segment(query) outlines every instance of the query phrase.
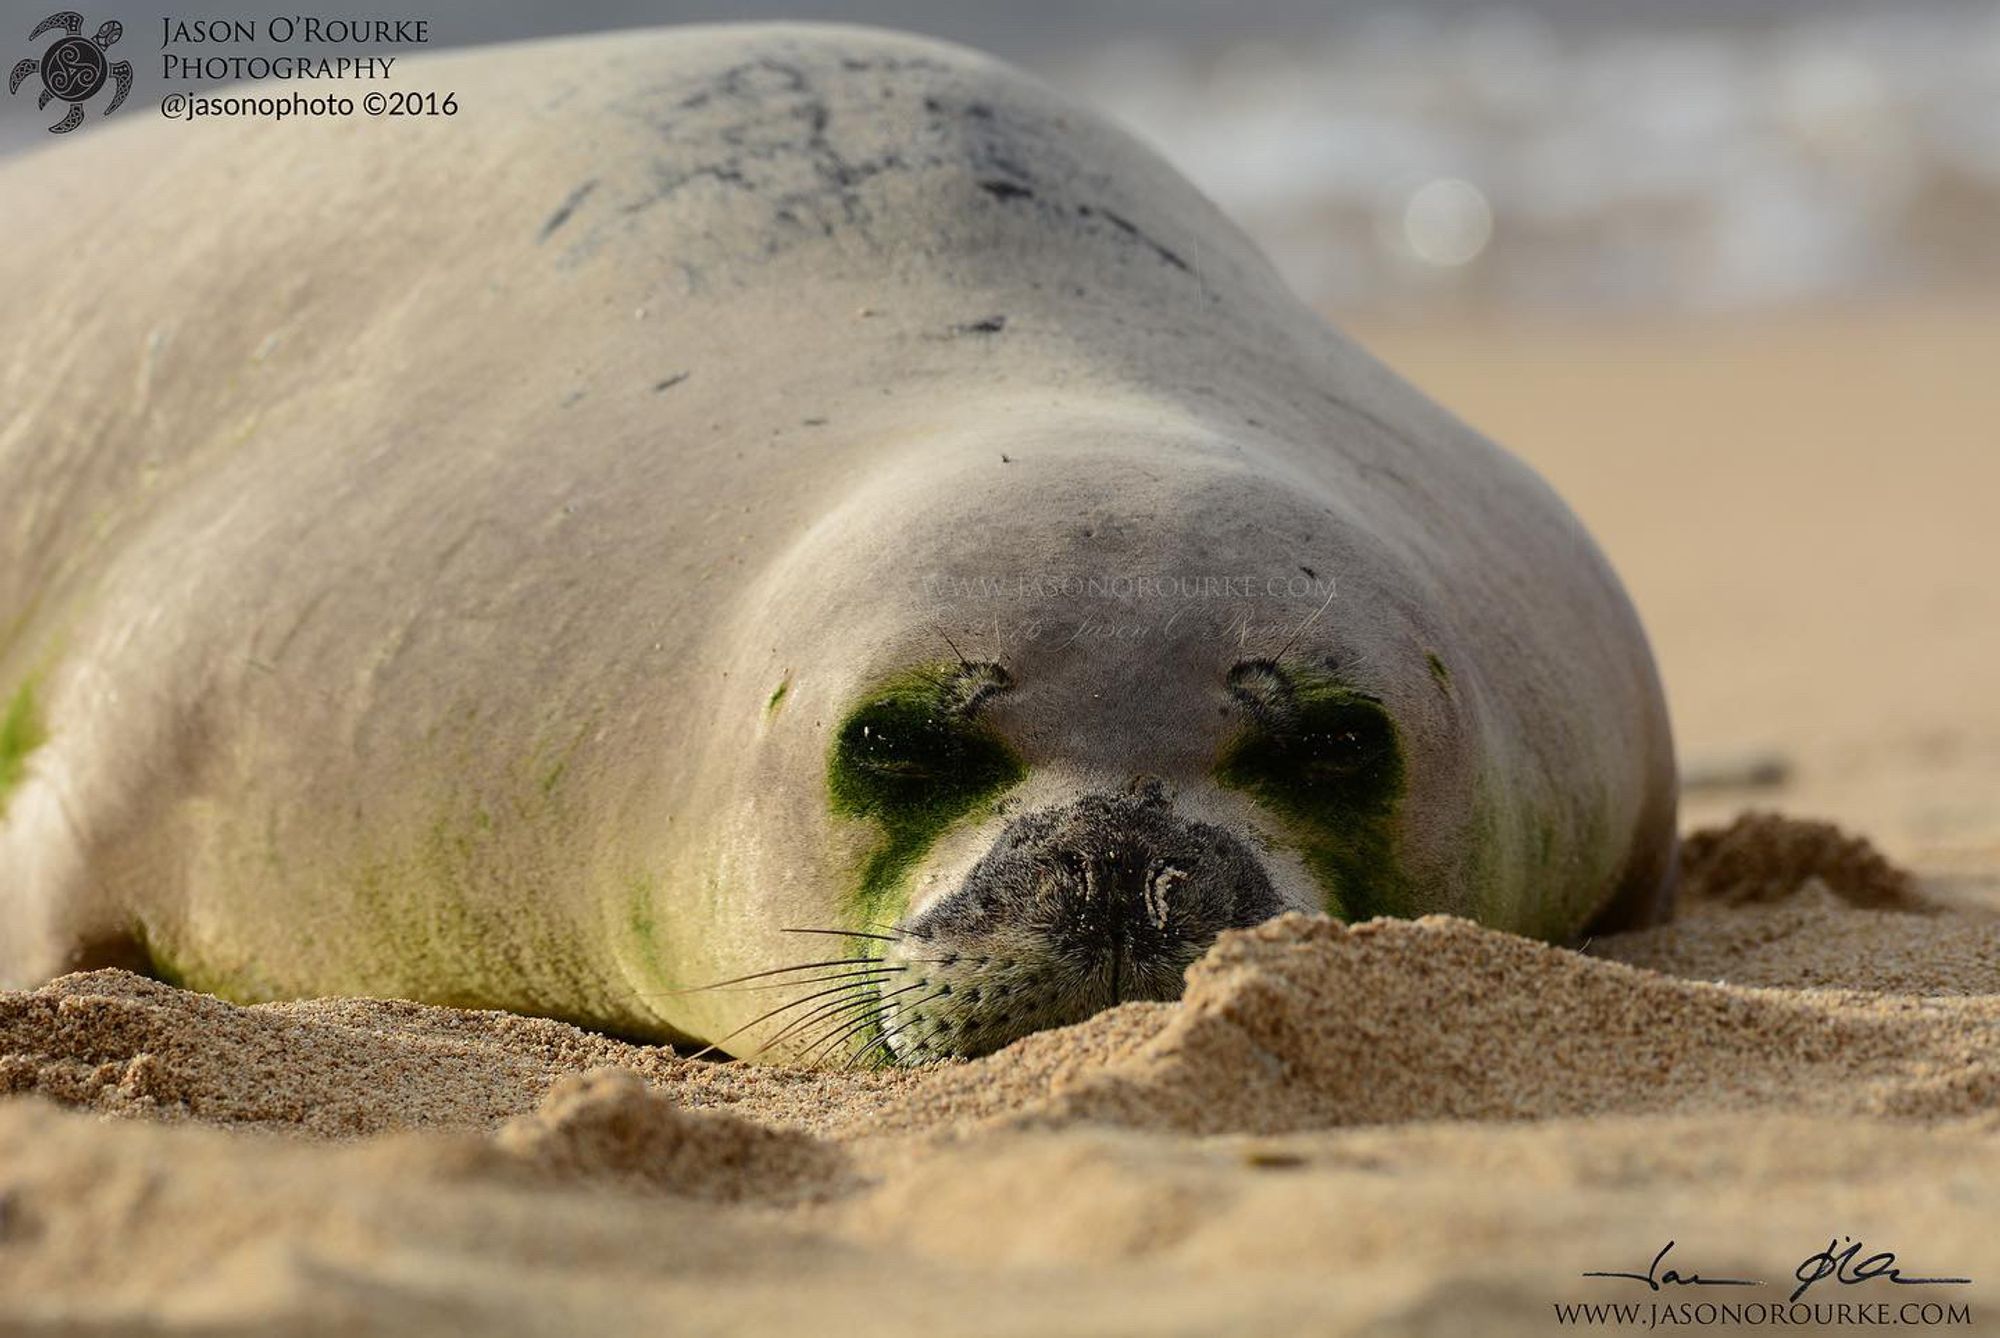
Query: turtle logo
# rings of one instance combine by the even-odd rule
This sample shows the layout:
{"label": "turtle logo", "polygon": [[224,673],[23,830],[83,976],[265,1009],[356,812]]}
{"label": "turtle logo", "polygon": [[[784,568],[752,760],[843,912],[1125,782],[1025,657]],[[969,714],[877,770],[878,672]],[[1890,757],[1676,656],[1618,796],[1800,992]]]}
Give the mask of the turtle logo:
{"label": "turtle logo", "polygon": [[29,35],[30,41],[58,28],[64,33],[38,59],[21,59],[9,73],[8,88],[10,95],[18,92],[24,80],[39,71],[44,87],[37,105],[45,108],[53,99],[69,103],[66,115],[48,130],[52,133],[68,133],[81,124],[86,114],[82,104],[100,92],[108,80],[115,83],[115,93],[102,115],[108,116],[120,106],[133,86],[134,74],[130,61],[107,62],[105,52],[122,37],[122,24],[107,20],[90,39],[80,36],[84,18],[78,13],[64,10],[43,19]]}

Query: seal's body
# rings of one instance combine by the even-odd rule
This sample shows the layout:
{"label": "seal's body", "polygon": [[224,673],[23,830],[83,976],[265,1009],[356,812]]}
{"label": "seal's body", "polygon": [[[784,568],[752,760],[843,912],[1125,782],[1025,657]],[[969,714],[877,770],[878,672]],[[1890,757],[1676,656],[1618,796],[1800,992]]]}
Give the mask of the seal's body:
{"label": "seal's body", "polygon": [[[1292,908],[1349,916],[1447,911],[1550,939],[1662,914],[1673,851],[1674,771],[1660,692],[1640,628],[1614,577],[1567,510],[1533,474],[1382,369],[1298,303],[1244,237],[1159,159],[1026,77],[965,50],[860,29],[751,27],[611,35],[409,62],[406,86],[456,94],[457,116],[116,127],[4,169],[0,437],[0,978],[16,986],[76,966],[143,959],[166,976],[240,999],[357,992],[557,1015],[635,1034],[720,1040],[772,1005],[797,1005],[727,1043],[746,1052],[793,1040],[908,1059],[981,1050],[1127,997],[1167,997],[1215,932]],[[764,970],[775,991],[687,987]]]}

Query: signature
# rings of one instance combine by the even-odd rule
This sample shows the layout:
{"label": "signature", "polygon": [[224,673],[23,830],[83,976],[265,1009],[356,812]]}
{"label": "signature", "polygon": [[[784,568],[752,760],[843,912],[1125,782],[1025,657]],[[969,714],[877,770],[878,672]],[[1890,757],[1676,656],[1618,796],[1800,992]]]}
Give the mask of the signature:
{"label": "signature", "polygon": [[1893,1252],[1879,1252],[1855,1261],[1863,1248],[1861,1241],[1855,1240],[1843,1250],[1838,1247],[1838,1242],[1830,1240],[1827,1248],[1808,1256],[1793,1272],[1799,1284],[1789,1299],[1796,1300],[1815,1284],[1829,1278],[1848,1285],[1881,1278],[1900,1285],[1970,1285],[1970,1279],[1962,1277],[1904,1277],[1895,1266],[1896,1258]]}
{"label": "signature", "polygon": [[1670,1239],[1654,1257],[1647,1271],[1643,1274],[1617,1271],[1587,1271],[1581,1276],[1623,1278],[1645,1282],[1650,1290],[1657,1291],[1668,1285],[1701,1286],[1760,1286],[1765,1284],[1758,1280],[1719,1278],[1714,1279],[1704,1278],[1697,1273],[1682,1274],[1671,1267],[1660,1273],[1660,1266],[1677,1242]]}
{"label": "signature", "polygon": [[[1969,1285],[1971,1280],[1963,1277],[1905,1277],[1897,1267],[1895,1253],[1882,1250],[1862,1258],[1863,1242],[1845,1236],[1829,1240],[1828,1246],[1805,1257],[1792,1273],[1799,1284],[1787,1300],[1796,1302],[1811,1287],[1830,1278],[1845,1286],[1881,1279],[1900,1285]],[[1677,1242],[1670,1239],[1655,1255],[1644,1273],[1595,1269],[1581,1274],[1585,1277],[1618,1278],[1643,1282],[1655,1293],[1667,1286],[1764,1286],[1763,1280],[1728,1278],[1706,1278],[1695,1272],[1683,1273],[1674,1267],[1661,1268]]]}

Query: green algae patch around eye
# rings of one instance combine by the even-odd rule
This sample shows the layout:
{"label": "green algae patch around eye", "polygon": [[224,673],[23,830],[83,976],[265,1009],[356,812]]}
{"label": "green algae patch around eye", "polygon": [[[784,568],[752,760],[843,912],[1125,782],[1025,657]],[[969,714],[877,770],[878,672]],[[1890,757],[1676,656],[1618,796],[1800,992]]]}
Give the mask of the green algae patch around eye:
{"label": "green algae patch around eye", "polygon": [[28,756],[48,738],[36,703],[34,682],[31,678],[17,689],[0,718],[0,816],[4,814],[10,794],[25,776]]}
{"label": "green algae patch around eye", "polygon": [[838,725],[827,771],[828,795],[834,814],[871,822],[879,832],[878,842],[862,863],[850,906],[858,922],[893,920],[908,872],[949,828],[1018,784],[1027,774],[1025,765],[992,728],[973,715],[982,692],[967,692],[967,673],[983,674],[986,687],[1005,681],[994,667],[943,664],[909,669],[876,686]]}
{"label": "green algae patch around eye", "polygon": [[789,677],[780,681],[768,699],[765,708],[766,716],[775,715],[783,703],[789,688]]}
{"label": "green algae patch around eye", "polygon": [[1290,695],[1282,716],[1249,724],[1223,751],[1214,772],[1218,784],[1244,792],[1280,819],[1322,891],[1328,913],[1352,923],[1381,915],[1404,915],[1413,907],[1410,889],[1396,862],[1394,821],[1406,784],[1399,733],[1380,701],[1311,669],[1281,668]]}

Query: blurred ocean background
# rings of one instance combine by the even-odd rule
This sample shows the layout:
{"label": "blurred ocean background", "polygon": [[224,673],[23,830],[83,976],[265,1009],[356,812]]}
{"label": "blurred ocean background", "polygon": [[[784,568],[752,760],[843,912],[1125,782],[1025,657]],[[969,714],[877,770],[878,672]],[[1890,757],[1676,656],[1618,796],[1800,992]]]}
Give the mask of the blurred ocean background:
{"label": "blurred ocean background", "polygon": [[1264,241],[1300,289],[1338,309],[1426,306],[1709,309],[1838,298],[1890,289],[1989,283],[2000,277],[2000,8],[1882,7],[1879,11],[1790,13],[1763,23],[1684,22],[1671,27],[1583,20],[1518,8],[1459,14],[1404,10],[1369,13],[1284,41],[1248,39],[1199,46],[1142,38],[1117,39],[1051,64],[1051,71],[1159,146]]}
{"label": "blurred ocean background", "polygon": [[[1132,129],[1175,162],[1259,239],[1303,293],[1335,313],[1394,316],[1503,312],[1704,312],[1993,286],[2000,278],[2000,2],[1834,5],[1784,0],[1694,0],[1690,3],[1314,4],[1283,0],[988,4],[853,0],[846,3],[633,4],[507,4],[435,12],[337,4],[311,6],[320,15],[430,17],[438,47],[652,23],[789,16],[886,24],[964,41],[1023,64]],[[158,97],[160,13],[108,8],[85,19],[120,18],[141,79],[132,108],[144,115]],[[29,82],[0,109],[0,153],[47,141]],[[30,54],[26,34],[56,0],[5,0],[0,54]],[[219,19],[270,12],[223,2],[171,14]]]}

